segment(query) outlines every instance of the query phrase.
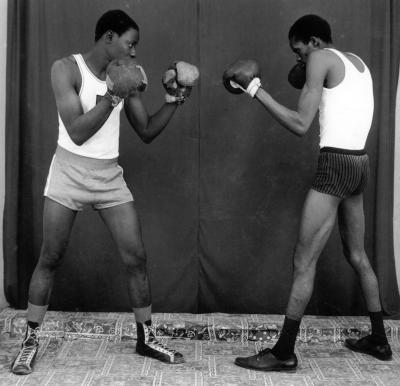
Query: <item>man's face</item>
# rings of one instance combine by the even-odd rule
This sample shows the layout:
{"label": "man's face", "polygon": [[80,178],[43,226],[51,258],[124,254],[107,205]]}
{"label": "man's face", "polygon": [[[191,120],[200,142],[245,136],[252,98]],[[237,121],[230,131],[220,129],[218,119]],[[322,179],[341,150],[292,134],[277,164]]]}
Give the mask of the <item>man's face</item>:
{"label": "man's face", "polygon": [[309,54],[317,48],[313,45],[311,40],[307,44],[302,41],[295,40],[293,37],[290,41],[290,46],[292,50],[296,55],[296,57],[297,61],[306,64],[308,59]]}
{"label": "man's face", "polygon": [[139,32],[132,28],[120,35],[114,33],[112,39],[112,49],[111,53],[114,59],[118,59],[135,58],[136,56],[136,46],[139,41]]}

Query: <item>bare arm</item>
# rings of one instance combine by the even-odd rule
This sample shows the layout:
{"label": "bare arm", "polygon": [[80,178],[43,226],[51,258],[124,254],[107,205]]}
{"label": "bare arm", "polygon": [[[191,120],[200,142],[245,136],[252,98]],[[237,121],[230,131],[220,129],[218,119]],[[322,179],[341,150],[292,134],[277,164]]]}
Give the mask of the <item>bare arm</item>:
{"label": "bare arm", "polygon": [[257,92],[255,97],[274,118],[287,129],[298,136],[303,136],[308,130],[315,116],[319,106],[322,94],[323,85],[328,71],[328,64],[325,54],[319,51],[315,51],[309,57],[307,64],[306,82],[301,92],[298,104],[297,110],[291,110],[274,100],[270,94],[261,88]]}
{"label": "bare arm", "polygon": [[152,142],[164,129],[166,127],[177,108],[177,103],[164,103],[156,113],[150,116],[147,111],[138,94],[134,94],[125,100],[125,110],[128,120],[133,128],[142,140],[146,143]]}
{"label": "bare arm", "polygon": [[66,58],[56,61],[53,65],[51,71],[51,81],[58,111],[63,122],[70,137],[74,143],[80,146],[96,133],[103,125],[109,116],[113,109],[109,100],[102,98],[98,104],[92,109],[84,114],[79,96],[74,86],[75,83],[73,66],[76,66],[70,59]]}

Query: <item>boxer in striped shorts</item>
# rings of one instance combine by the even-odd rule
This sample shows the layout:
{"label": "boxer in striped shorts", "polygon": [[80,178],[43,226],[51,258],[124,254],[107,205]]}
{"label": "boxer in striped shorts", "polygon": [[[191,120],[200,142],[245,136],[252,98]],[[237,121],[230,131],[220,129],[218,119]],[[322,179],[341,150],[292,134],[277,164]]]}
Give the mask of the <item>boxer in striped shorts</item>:
{"label": "boxer in striped shorts", "polygon": [[363,192],[367,184],[369,169],[368,156],[364,149],[372,121],[374,106],[372,79],[367,65],[356,55],[339,51],[333,47],[330,26],[325,20],[315,15],[306,15],[296,21],[289,31],[289,43],[299,62],[289,74],[289,82],[301,91],[297,110],[290,110],[273,99],[269,93],[263,89],[257,72],[258,68],[254,61],[239,61],[228,68],[224,75],[224,84],[228,91],[235,93],[245,92],[259,101],[272,116],[287,129],[298,136],[303,136],[308,130],[318,110],[320,127],[320,152],[316,174],[304,204],[297,244],[294,255],[294,278],[283,327],[279,340],[272,349],[267,348],[252,356],[236,358],[235,363],[241,367],[267,371],[287,371],[297,368],[297,360],[294,349],[301,319],[312,294],[317,261],[331,233],[337,216],[345,256],[358,275],[371,319],[372,333],[359,340],[347,339],[345,345],[352,350],[372,355],[381,360],[391,359],[392,353],[385,334],[377,279],[364,250],[364,225]]}

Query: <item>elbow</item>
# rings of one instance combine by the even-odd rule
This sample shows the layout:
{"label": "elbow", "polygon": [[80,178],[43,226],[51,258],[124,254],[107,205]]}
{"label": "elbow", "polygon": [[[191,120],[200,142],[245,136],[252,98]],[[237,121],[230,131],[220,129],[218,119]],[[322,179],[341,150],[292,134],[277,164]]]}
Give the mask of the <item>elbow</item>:
{"label": "elbow", "polygon": [[297,121],[294,127],[293,133],[294,132],[296,136],[301,137],[305,136],[310,126],[301,121]]}
{"label": "elbow", "polygon": [[69,134],[71,139],[74,143],[74,144],[78,146],[82,146],[86,141],[86,139],[85,139],[80,136],[76,134]]}
{"label": "elbow", "polygon": [[150,144],[152,142],[154,138],[149,136],[143,135],[142,134],[141,139],[145,144]]}
{"label": "elbow", "polygon": [[300,137],[304,137],[307,131],[307,129],[302,128],[298,128],[295,132],[296,136]]}
{"label": "elbow", "polygon": [[82,146],[85,142],[86,141],[82,139],[77,136],[72,136],[74,135],[70,136],[71,140],[73,141],[75,145],[80,146]]}

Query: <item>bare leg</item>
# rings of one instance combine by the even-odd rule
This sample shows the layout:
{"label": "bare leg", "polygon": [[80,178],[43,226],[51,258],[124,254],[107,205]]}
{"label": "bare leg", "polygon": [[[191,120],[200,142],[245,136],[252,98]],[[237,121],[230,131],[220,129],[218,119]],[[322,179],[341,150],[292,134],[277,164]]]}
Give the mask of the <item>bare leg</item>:
{"label": "bare leg", "polygon": [[364,240],[365,226],[363,204],[363,196],[362,195],[352,196],[343,200],[339,207],[338,215],[339,227],[341,237],[343,245],[343,251],[346,258],[358,275],[367,305],[368,311],[373,312],[381,311],[381,307],[378,284],[376,276],[370,264],[364,248]]}
{"label": "bare leg", "polygon": [[253,356],[236,358],[235,364],[242,367],[267,371],[288,371],[297,368],[297,359],[294,353],[294,347],[301,319],[311,296],[313,289],[317,260],[333,228],[335,221],[340,198],[315,191],[311,189],[308,194],[304,203],[298,239],[294,255],[294,267],[293,282],[285,319],[282,331],[277,343],[272,349],[266,349]]}
{"label": "bare leg", "polygon": [[310,190],[307,196],[303,209],[298,239],[295,250],[293,261],[294,265],[293,282],[290,296],[286,312],[286,316],[295,320],[300,320],[310,299],[313,290],[316,266],[319,256],[329,237],[334,226],[338,207],[340,199],[334,196]]}
{"label": "bare leg", "polygon": [[360,195],[352,196],[343,200],[339,207],[339,228],[343,245],[344,255],[356,272],[359,278],[371,321],[372,330],[372,334],[358,340],[354,339],[347,339],[344,344],[350,349],[368,354],[383,360],[391,359],[392,355],[391,349],[388,343],[384,326],[381,308],[378,283],[376,276],[370,264],[364,248],[364,238],[365,226],[363,204],[363,197],[361,193]]}
{"label": "bare leg", "polygon": [[[43,241],[39,260],[35,269],[30,283],[29,292],[29,302],[37,306],[44,306],[48,305],[56,271],[61,262],[70,237],[73,224],[76,216],[76,212],[52,200],[45,197],[43,217]],[[28,321],[30,316],[28,312]]]}
{"label": "bare leg", "polygon": [[143,244],[139,219],[135,208],[133,202],[130,202],[113,207],[99,210],[102,219],[111,233],[112,237],[116,244],[118,251],[127,270],[128,282],[128,289],[131,306],[134,310],[136,309],[135,315],[138,321],[143,323],[151,318],[151,299],[150,286],[146,268],[146,255]]}
{"label": "bare leg", "polygon": [[150,286],[146,268],[146,256],[142,240],[141,230],[138,216],[133,201],[110,208],[100,210],[101,217],[110,231],[123,261],[127,269],[128,281],[128,288],[131,305],[135,314],[137,325],[137,339],[136,352],[141,355],[151,357],[170,364],[183,363],[184,359],[182,354],[168,348],[157,341],[153,328],[151,326],[151,301]]}
{"label": "bare leg", "polygon": [[39,259],[30,282],[29,293],[28,313],[27,318],[28,324],[25,337],[20,350],[11,367],[11,371],[15,374],[24,375],[31,373],[39,347],[39,341],[38,336],[39,326],[43,320],[48,306],[53,285],[55,273],[57,268],[61,263],[70,235],[74,220],[76,216],[76,212],[65,207],[45,197],[43,217],[43,241]]}

